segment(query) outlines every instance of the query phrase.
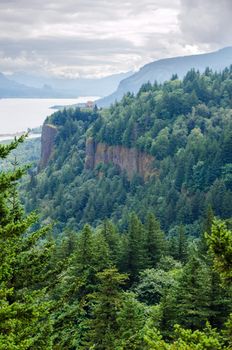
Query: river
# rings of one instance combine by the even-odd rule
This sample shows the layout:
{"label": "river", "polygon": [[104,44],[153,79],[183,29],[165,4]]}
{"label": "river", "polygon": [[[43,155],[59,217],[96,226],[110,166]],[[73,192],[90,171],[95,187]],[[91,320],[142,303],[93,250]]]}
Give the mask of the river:
{"label": "river", "polygon": [[87,97],[81,97],[74,99],[26,99],[20,98],[4,99],[0,99],[0,133],[1,137],[9,137],[4,135],[27,131],[28,128],[34,128],[42,125],[47,116],[48,116],[55,112],[55,109],[51,109],[52,106],[62,106],[85,102],[89,100],[96,100],[98,97],[89,96]]}

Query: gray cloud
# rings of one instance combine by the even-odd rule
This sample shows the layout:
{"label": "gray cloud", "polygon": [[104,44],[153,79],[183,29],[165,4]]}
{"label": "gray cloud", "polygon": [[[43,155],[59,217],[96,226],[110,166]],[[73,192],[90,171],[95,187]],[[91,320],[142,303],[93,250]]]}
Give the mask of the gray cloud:
{"label": "gray cloud", "polygon": [[215,47],[227,45],[231,45],[232,41],[231,37],[232,29],[232,23],[231,19],[232,11],[232,0],[181,0],[181,11],[179,16],[180,22],[180,28],[186,41],[190,44],[207,45],[211,47]]}
{"label": "gray cloud", "polygon": [[[155,59],[178,55],[195,53],[230,44],[231,25],[229,19],[231,11],[231,2],[224,0],[178,0],[70,0],[0,0],[0,71],[8,71],[25,70],[38,71],[61,75],[97,76],[135,69],[144,64]],[[228,27],[228,34],[224,33],[224,26]]]}

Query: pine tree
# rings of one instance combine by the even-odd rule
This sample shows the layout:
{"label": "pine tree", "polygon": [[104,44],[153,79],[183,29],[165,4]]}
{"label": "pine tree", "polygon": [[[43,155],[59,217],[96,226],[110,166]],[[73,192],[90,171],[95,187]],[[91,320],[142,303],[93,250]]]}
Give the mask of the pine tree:
{"label": "pine tree", "polygon": [[176,322],[188,328],[195,329],[201,329],[202,325],[204,325],[209,317],[211,316],[212,312],[210,308],[211,304],[211,285],[212,283],[209,268],[199,257],[198,252],[194,246],[190,251],[190,256],[188,261],[186,265],[184,266],[182,275],[179,281],[179,285],[176,291]]}
{"label": "pine tree", "polygon": [[178,228],[177,235],[177,257],[176,255],[177,260],[182,261],[180,262],[185,262],[187,258],[187,238],[185,232],[184,226],[182,225],[181,224]]}
{"label": "pine tree", "polygon": [[147,268],[154,268],[160,260],[163,255],[165,255],[166,251],[166,243],[164,234],[161,230],[160,225],[158,221],[153,214],[149,213],[146,219],[145,226],[145,250],[146,254],[145,258],[147,259]]}
{"label": "pine tree", "polygon": [[85,225],[80,233],[76,243],[76,248],[68,259],[66,271],[61,272],[59,283],[54,294],[55,303],[54,322],[54,344],[56,350],[78,348],[83,343],[83,339],[88,328],[87,324],[90,317],[90,308],[88,304],[89,296],[96,291],[96,287],[98,283],[96,273],[103,270],[111,265],[109,257],[109,248],[101,232],[94,233],[89,225]]}
{"label": "pine tree", "polygon": [[207,208],[205,218],[203,222],[203,228],[200,237],[200,242],[199,247],[202,254],[203,257],[204,255],[207,259],[208,257],[208,253],[207,255],[208,249],[207,241],[206,239],[206,235],[204,234],[210,234],[213,220],[214,218],[214,214],[211,206],[209,205]]}
{"label": "pine tree", "polygon": [[125,274],[119,274],[116,268],[111,268],[98,273],[97,276],[100,283],[96,292],[89,296],[92,309],[92,316],[88,323],[89,330],[85,335],[86,340],[80,349],[89,349],[93,348],[97,350],[105,350],[114,349],[119,329],[119,325],[117,319],[117,315],[123,304],[123,291],[121,287],[125,284],[127,277]]}
{"label": "pine tree", "polygon": [[89,225],[86,224],[81,232],[76,253],[75,252],[76,262],[77,262],[79,271],[82,272],[88,270],[94,257],[93,254],[93,233]]}
{"label": "pine tree", "polygon": [[214,214],[211,206],[209,204],[206,211],[206,213],[205,218],[203,222],[203,232],[209,234],[211,233],[211,229],[214,217]]}
{"label": "pine tree", "polygon": [[107,220],[105,220],[102,225],[102,227],[101,231],[103,236],[104,236],[105,240],[107,243],[109,248],[110,256],[111,261],[115,264],[117,264],[119,259],[119,247],[120,239],[119,235],[116,230],[116,228],[111,221]]}
{"label": "pine tree", "polygon": [[60,275],[59,282],[54,292],[55,307],[54,312],[54,333],[53,331],[54,345],[55,349],[67,349],[72,348],[74,343],[79,341],[82,336],[82,332],[80,331],[79,327],[85,316],[86,312],[85,307],[87,294],[93,291],[95,274],[94,265],[93,237],[93,233],[89,225],[85,225],[78,237],[76,250],[68,258],[66,270]]}
{"label": "pine tree", "polygon": [[[18,198],[16,186],[18,181],[26,171],[26,168],[16,168],[11,171],[0,173],[0,281],[0,349],[8,350],[17,349],[23,350],[30,349],[51,349],[51,325],[49,317],[50,304],[48,301],[47,290],[48,286],[46,281],[51,253],[51,244],[43,238],[47,232],[47,228],[43,228],[37,231],[31,229],[32,225],[36,222],[37,218],[35,214],[25,215]],[[17,147],[19,143],[23,142],[25,137],[23,136],[6,146],[0,144],[0,158],[5,159],[13,149]]]}
{"label": "pine tree", "polygon": [[[232,231],[228,227],[226,222],[218,219],[214,219],[212,225],[211,233],[210,235],[206,233],[206,237],[209,247],[209,249],[213,257],[214,261],[214,268],[219,274],[222,280],[223,284],[227,289],[231,290],[232,280]],[[228,348],[230,349],[232,345],[231,337],[232,335],[232,313],[231,313],[226,323],[225,338],[228,343]]]}
{"label": "pine tree", "polygon": [[146,318],[146,307],[141,303],[137,301],[133,293],[125,293],[124,298],[121,309],[119,311],[117,317],[117,322],[119,327],[118,332],[117,340],[115,342],[115,349],[126,350],[144,350],[143,333],[143,328],[145,324]]}
{"label": "pine tree", "polygon": [[141,222],[138,218],[133,212],[130,218],[128,231],[127,236],[126,259],[124,265],[124,269],[129,273],[131,282],[134,282],[138,277],[139,271],[143,269],[145,264],[144,264],[146,260],[144,242],[144,231],[143,226]]}
{"label": "pine tree", "polygon": [[210,250],[213,255],[215,268],[219,273],[222,279],[225,283],[232,284],[232,231],[227,227],[226,222],[222,221],[223,220],[214,219],[211,231],[211,235],[206,235]]}

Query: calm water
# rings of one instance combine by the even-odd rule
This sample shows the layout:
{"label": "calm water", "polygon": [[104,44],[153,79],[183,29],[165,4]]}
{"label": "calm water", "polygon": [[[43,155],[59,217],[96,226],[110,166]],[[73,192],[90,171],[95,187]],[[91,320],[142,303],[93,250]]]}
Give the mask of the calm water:
{"label": "calm water", "polygon": [[80,97],[76,99],[0,99],[0,135],[4,134],[20,132],[25,131],[29,128],[33,128],[42,125],[47,116],[48,116],[55,112],[55,110],[48,108],[55,105],[57,106],[62,105],[69,105],[77,103],[84,102],[91,100],[97,99],[97,97]]}

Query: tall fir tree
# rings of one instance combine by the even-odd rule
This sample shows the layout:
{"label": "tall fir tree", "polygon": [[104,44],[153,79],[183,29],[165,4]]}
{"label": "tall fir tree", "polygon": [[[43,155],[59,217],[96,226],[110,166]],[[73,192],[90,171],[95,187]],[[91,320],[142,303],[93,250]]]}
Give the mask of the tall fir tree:
{"label": "tall fir tree", "polygon": [[[25,172],[27,168],[15,168],[11,171],[0,173],[0,279],[0,349],[5,350],[48,349],[52,349],[51,334],[51,324],[49,315],[50,305],[48,301],[48,283],[46,282],[51,254],[52,246],[45,236],[48,230],[47,228],[43,228],[37,231],[33,231],[32,227],[38,219],[34,213],[26,216],[23,209],[20,204],[17,193],[17,184]],[[6,146],[0,144],[0,158],[5,159],[10,153],[14,149],[26,138],[23,136]]]}
{"label": "tall fir tree", "polygon": [[142,224],[135,213],[132,213],[129,220],[129,225],[127,234],[126,251],[126,259],[124,263],[124,267],[127,273],[129,273],[130,281],[133,282],[138,279],[139,271],[143,269],[146,265],[145,240],[144,233],[144,229]]}
{"label": "tall fir tree", "polygon": [[112,222],[108,220],[104,220],[101,230],[103,237],[104,235],[105,240],[107,243],[109,248],[110,258],[112,262],[112,263],[117,264],[119,260],[119,254],[120,238],[115,226],[114,226]]}
{"label": "tall fir tree", "polygon": [[98,273],[97,276],[99,280],[99,284],[96,292],[89,296],[90,302],[90,306],[92,309],[92,317],[88,320],[88,326],[89,330],[86,332],[85,339],[86,339],[81,348],[87,350],[93,348],[97,350],[105,350],[114,349],[119,330],[119,324],[117,319],[119,311],[121,310],[123,303],[123,293],[122,286],[126,283],[127,275],[118,273],[117,268],[111,268]]}
{"label": "tall fir tree", "polygon": [[232,285],[232,230],[228,228],[228,226],[225,221],[214,219],[212,225],[211,234],[206,233],[206,237],[209,245],[209,248],[213,256],[215,269],[218,271],[223,281],[227,284]]}
{"label": "tall fir tree", "polygon": [[147,259],[147,268],[152,268],[156,267],[162,256],[164,256],[166,252],[166,243],[164,234],[161,229],[158,221],[152,213],[148,213],[145,224],[145,250],[146,254],[145,258]]}
{"label": "tall fir tree", "polygon": [[184,266],[182,275],[179,281],[178,287],[176,291],[176,323],[178,323],[185,327],[193,329],[201,329],[205,324],[208,319],[212,314],[212,310],[210,309],[211,299],[211,287],[212,283],[209,268],[205,262],[201,260],[195,247],[191,248],[189,254],[189,259],[186,265]]}

